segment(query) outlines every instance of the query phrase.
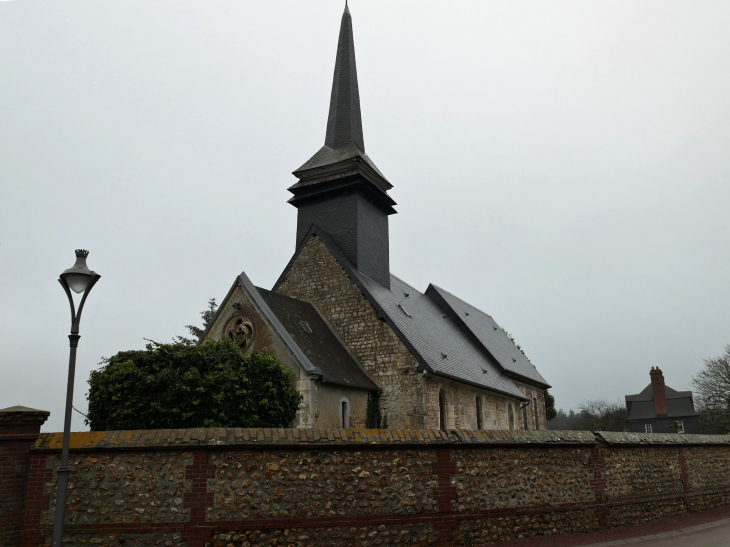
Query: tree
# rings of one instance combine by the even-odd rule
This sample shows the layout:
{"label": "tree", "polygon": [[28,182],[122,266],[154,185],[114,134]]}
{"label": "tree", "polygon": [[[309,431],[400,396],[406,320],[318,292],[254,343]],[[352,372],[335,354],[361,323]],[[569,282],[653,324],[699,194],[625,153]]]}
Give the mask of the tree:
{"label": "tree", "polygon": [[593,419],[586,413],[576,413],[574,410],[570,409],[568,413],[561,409],[556,412],[556,417],[548,422],[548,429],[553,430],[573,430],[578,431],[591,430],[593,425]]}
{"label": "tree", "polygon": [[295,377],[293,372],[265,349],[258,353],[243,356],[236,342],[223,338],[217,342],[210,340],[200,345],[193,345],[183,342],[164,344],[150,341],[144,350],[120,352],[110,358],[103,359],[101,369],[91,372],[87,397],[89,404],[87,423],[94,430],[214,427],[289,427],[303,399],[294,387]]}
{"label": "tree", "polygon": [[697,408],[700,413],[700,425],[702,433],[730,433],[730,344],[725,347],[725,353],[718,358],[704,359],[704,367],[692,380],[693,391]]}
{"label": "tree", "polygon": [[554,396],[550,394],[546,389],[544,395],[546,415],[546,420],[549,421],[554,419],[557,415],[555,407],[555,400]]}
{"label": "tree", "polygon": [[606,400],[596,400],[586,401],[579,406],[581,413],[592,420],[592,429],[600,431],[624,431],[627,429],[628,413],[626,407],[618,402],[610,403]]}
{"label": "tree", "polygon": [[382,420],[379,402],[380,396],[373,392],[369,392],[366,412],[366,429],[380,429],[382,424]]}
{"label": "tree", "polygon": [[174,342],[190,345],[194,345],[200,342],[203,335],[208,326],[212,323],[214,317],[217,311],[218,306],[215,298],[210,298],[208,304],[208,309],[207,309],[200,313],[203,320],[203,324],[202,328],[194,325],[186,325],[186,327],[192,336],[198,340],[195,340],[181,336],[174,336]]}

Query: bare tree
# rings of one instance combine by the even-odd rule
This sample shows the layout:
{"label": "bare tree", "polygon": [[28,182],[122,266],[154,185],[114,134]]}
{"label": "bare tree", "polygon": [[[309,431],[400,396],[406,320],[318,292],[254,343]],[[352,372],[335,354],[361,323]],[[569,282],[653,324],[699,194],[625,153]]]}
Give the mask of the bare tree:
{"label": "bare tree", "polygon": [[701,414],[700,419],[702,431],[706,433],[725,433],[730,432],[730,344],[725,347],[725,353],[718,358],[704,359],[704,367],[692,380],[693,391],[697,409]]}
{"label": "bare tree", "polygon": [[620,402],[610,402],[600,399],[594,400],[586,401],[579,406],[582,415],[591,419],[593,429],[600,431],[625,431],[627,427],[628,414],[625,406],[620,404]]}

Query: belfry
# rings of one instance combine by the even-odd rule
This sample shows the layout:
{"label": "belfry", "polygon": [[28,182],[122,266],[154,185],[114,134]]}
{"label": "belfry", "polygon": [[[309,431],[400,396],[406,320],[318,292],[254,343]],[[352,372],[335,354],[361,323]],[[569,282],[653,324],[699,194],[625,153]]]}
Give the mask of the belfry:
{"label": "belfry", "polygon": [[295,373],[303,404],[292,427],[357,428],[378,426],[366,423],[367,401],[377,399],[387,427],[422,429],[546,429],[545,391],[550,385],[492,317],[432,283],[423,293],[390,273],[388,216],[396,212],[388,191],[393,187],[365,152],[351,13],[346,5],[341,22],[324,145],[293,174],[299,180],[289,188],[292,203],[297,209],[296,250],[271,291],[255,286],[244,273],[239,274],[201,340],[229,336],[238,340],[243,353],[269,348]]}

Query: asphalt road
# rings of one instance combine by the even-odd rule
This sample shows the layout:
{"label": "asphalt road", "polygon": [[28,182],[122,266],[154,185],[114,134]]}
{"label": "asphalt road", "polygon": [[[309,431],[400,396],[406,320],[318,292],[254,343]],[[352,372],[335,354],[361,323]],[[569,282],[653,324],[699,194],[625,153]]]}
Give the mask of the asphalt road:
{"label": "asphalt road", "polygon": [[609,547],[632,544],[643,547],[730,547],[730,519],[724,519],[719,526],[713,522],[692,527],[653,535],[589,545],[588,547]]}

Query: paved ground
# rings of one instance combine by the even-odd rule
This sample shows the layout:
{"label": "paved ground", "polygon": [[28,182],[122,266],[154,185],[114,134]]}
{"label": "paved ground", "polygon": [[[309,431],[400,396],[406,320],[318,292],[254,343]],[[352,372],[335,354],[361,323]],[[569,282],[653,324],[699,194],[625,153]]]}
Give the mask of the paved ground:
{"label": "paved ground", "polygon": [[676,518],[659,520],[631,527],[616,528],[589,534],[569,534],[550,537],[541,537],[505,542],[486,544],[496,547],[605,547],[632,544],[636,543],[644,547],[730,547],[730,506]]}
{"label": "paved ground", "polygon": [[723,519],[718,521],[672,531],[642,537],[618,540],[590,545],[586,547],[609,547],[632,544],[639,544],[643,547],[685,547],[689,545],[693,547],[718,547],[730,545],[730,519]]}

